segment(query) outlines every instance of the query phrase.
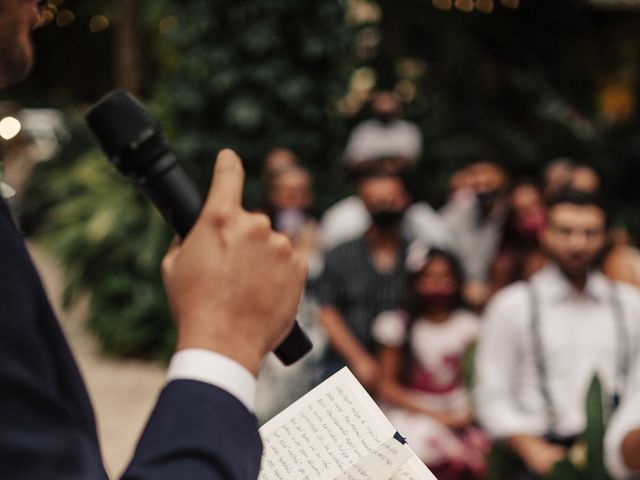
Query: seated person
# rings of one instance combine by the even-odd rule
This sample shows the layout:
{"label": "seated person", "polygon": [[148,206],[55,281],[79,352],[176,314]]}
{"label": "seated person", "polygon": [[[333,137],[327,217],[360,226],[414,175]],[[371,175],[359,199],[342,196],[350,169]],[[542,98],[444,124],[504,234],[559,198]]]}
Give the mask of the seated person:
{"label": "seated person", "polygon": [[309,275],[296,317],[300,325],[310,338],[314,346],[312,352],[293,365],[285,366],[273,355],[268,355],[263,363],[257,383],[256,414],[260,423],[268,420],[306,393],[315,385],[317,363],[326,339],[322,330],[316,320],[318,313],[313,288],[321,267],[321,261],[316,246],[317,222],[310,213],[313,201],[312,180],[311,175],[299,165],[285,165],[272,172],[267,188],[265,212],[271,220],[274,230],[287,236],[296,252],[303,256],[307,260]]}
{"label": "seated person", "polygon": [[461,295],[462,271],[456,258],[444,251],[433,249],[428,252],[422,246],[414,244],[409,251],[407,266],[410,273],[410,303],[407,311],[391,311],[382,313],[375,321],[373,331],[375,340],[380,344],[381,378],[378,392],[380,400],[386,403],[388,418],[409,441],[412,448],[439,479],[484,479],[485,456],[489,446],[487,438],[473,423],[467,392],[463,383],[462,368],[466,350],[476,339],[479,329],[479,318],[464,307]]}
{"label": "seated person", "polygon": [[[441,210],[442,218],[452,238],[454,251],[460,259],[465,274],[466,282],[464,289],[465,299],[471,306],[478,309],[482,308],[491,294],[490,281],[490,271],[492,262],[497,252],[508,212],[507,193],[509,179],[504,169],[495,162],[480,157],[465,168],[465,183],[468,190],[452,197]],[[474,193],[470,202],[468,196],[469,192]]]}
{"label": "seated person", "polygon": [[541,192],[535,184],[527,181],[516,183],[509,196],[510,209],[499,245],[498,251],[491,267],[491,288],[492,294],[510,284],[520,280],[526,280],[543,267],[546,259],[539,245],[539,235],[545,221],[545,207]]}
{"label": "seated person", "polygon": [[[340,244],[354,239],[363,234],[371,226],[371,219],[368,213],[367,208],[358,195],[351,195],[339,201],[326,210],[321,220],[319,243],[323,251],[328,251]],[[416,201],[412,197],[412,203],[408,208],[401,225],[402,233],[408,241],[419,240],[431,246],[437,246],[443,248],[451,244],[452,238],[444,221],[438,212],[427,203],[423,201]],[[403,176],[407,185],[413,171],[405,167],[394,157],[388,157],[369,162],[357,170],[350,170],[350,176],[359,185],[362,178],[367,178],[377,171],[381,174]],[[409,192],[414,198],[416,193],[414,188],[409,188]]]}
{"label": "seated person", "polygon": [[291,241],[295,249],[306,257],[309,262],[310,276],[316,276],[319,272],[319,264],[317,238],[318,232],[318,224],[311,212],[313,200],[312,178],[308,171],[301,166],[294,165],[281,168],[272,174],[269,182],[266,186],[267,190],[266,204],[264,211],[269,217],[275,231],[285,234]]}
{"label": "seated person", "polygon": [[591,194],[568,190],[549,200],[546,221],[541,234],[541,245],[549,259],[547,265],[528,280],[514,283],[494,296],[487,308],[475,360],[476,374],[474,378],[475,403],[479,420],[492,437],[501,441],[521,459],[520,478],[542,478],[549,473],[557,462],[565,458],[567,451],[586,427],[585,398],[594,374],[598,374],[606,398],[612,401],[617,397],[620,379],[625,377],[624,370],[630,366],[627,352],[637,352],[639,336],[640,296],[637,289],[608,279],[599,271],[597,261],[604,246],[607,233],[607,212],[599,199]]}
{"label": "seated person", "polygon": [[378,364],[376,356],[376,345],[372,338],[371,327],[374,320],[382,311],[401,308],[406,294],[406,280],[405,261],[407,244],[401,233],[401,223],[410,200],[402,178],[395,175],[374,174],[360,180],[358,192],[370,218],[371,226],[359,237],[336,247],[326,254],[323,272],[318,283],[318,296],[321,307],[320,320],[329,340],[329,346],[322,359],[322,377],[326,378],[346,365],[365,388],[374,389],[378,378]]}
{"label": "seated person", "polygon": [[640,358],[639,356],[630,375],[627,387],[622,397],[620,405],[609,420],[605,437],[605,462],[610,474],[617,479],[640,479]]}
{"label": "seated person", "polygon": [[345,151],[345,158],[350,168],[356,168],[360,165],[378,159],[389,157],[393,157],[401,160],[403,165],[415,165],[420,157],[422,150],[422,134],[416,125],[402,118],[402,104],[395,93],[387,91],[379,91],[374,94],[370,105],[372,118],[366,119],[355,127],[349,137]]}

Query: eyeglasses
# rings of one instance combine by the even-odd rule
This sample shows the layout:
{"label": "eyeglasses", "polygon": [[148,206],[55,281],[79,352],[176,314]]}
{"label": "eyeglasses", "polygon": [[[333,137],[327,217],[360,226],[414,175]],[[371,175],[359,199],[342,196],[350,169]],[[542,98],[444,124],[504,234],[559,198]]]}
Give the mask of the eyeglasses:
{"label": "eyeglasses", "polygon": [[48,24],[54,19],[57,12],[57,8],[55,4],[49,2],[49,0],[38,0],[37,7],[40,13],[40,21],[39,28]]}

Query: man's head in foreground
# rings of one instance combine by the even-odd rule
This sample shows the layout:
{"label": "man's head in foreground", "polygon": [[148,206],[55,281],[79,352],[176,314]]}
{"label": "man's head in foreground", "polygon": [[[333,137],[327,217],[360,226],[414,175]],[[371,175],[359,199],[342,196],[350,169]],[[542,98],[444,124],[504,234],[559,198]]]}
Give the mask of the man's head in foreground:
{"label": "man's head in foreground", "polygon": [[34,56],[33,48],[30,37],[30,32],[37,27],[40,21],[41,10],[46,3],[38,0],[0,0],[0,88],[4,88],[24,78],[29,72],[33,64]]}

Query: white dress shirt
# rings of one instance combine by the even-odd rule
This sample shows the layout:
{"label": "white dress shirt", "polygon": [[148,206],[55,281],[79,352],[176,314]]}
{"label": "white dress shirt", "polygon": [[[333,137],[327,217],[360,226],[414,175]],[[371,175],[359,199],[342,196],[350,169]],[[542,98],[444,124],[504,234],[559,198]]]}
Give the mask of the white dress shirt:
{"label": "white dress shirt", "polygon": [[629,478],[640,479],[640,472],[636,472],[634,477],[623,461],[621,447],[625,436],[632,431],[640,428],[640,355],[636,359],[635,366],[629,376],[626,389],[623,394],[621,404],[609,420],[605,437],[605,462],[610,474],[620,480]]}
{"label": "white dress shirt", "polygon": [[486,217],[482,217],[474,201],[458,197],[447,203],[440,211],[441,217],[453,240],[453,249],[459,257],[465,272],[467,280],[486,282],[489,278],[491,265],[499,246],[506,217],[506,209],[500,206]]}
{"label": "white dress shirt", "polygon": [[[577,291],[556,266],[548,266],[531,278],[537,294],[540,324],[539,330],[547,373],[547,386],[556,418],[554,433],[568,436],[581,433],[586,425],[585,404],[586,394],[594,373],[598,374],[605,393],[609,395],[622,389],[618,366],[619,356],[619,333],[611,300],[611,282],[599,272],[590,273],[584,291]],[[488,306],[476,356],[475,405],[480,422],[494,438],[502,438],[518,434],[542,435],[551,431],[534,354],[531,324],[531,303],[526,282],[519,282],[498,293]],[[640,290],[625,284],[615,283],[622,309],[626,341],[631,355],[638,351],[640,319]]]}
{"label": "white dress shirt", "polygon": [[415,163],[421,155],[422,145],[422,135],[418,127],[414,124],[405,120],[397,119],[386,124],[376,119],[370,119],[364,121],[355,127],[349,137],[345,152],[348,161],[352,166],[364,161],[374,160],[385,157],[402,157]]}
{"label": "white dress shirt", "polygon": [[255,401],[256,379],[247,369],[235,361],[223,355],[202,349],[186,349],[176,352],[172,357],[168,372],[168,381],[183,379],[199,381],[216,386],[230,393],[243,403],[249,411],[255,412]]}
{"label": "white dress shirt", "polygon": [[[329,208],[323,215],[320,227],[320,246],[324,251],[328,251],[342,243],[355,239],[364,234],[371,224],[370,214],[360,197],[356,195],[352,195],[341,200]],[[407,209],[403,220],[402,229],[403,233],[408,240],[420,240],[428,246],[446,248],[451,242],[451,236],[440,214],[425,202],[416,202]]]}

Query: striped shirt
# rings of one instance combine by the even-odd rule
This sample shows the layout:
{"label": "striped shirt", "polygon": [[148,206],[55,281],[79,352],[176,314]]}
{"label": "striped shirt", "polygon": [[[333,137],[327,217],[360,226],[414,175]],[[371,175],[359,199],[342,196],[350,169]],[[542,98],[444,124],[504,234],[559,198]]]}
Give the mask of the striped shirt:
{"label": "striped shirt", "polygon": [[[339,245],[326,255],[324,270],[318,282],[318,297],[321,305],[335,308],[355,336],[369,352],[374,353],[376,345],[372,335],[372,324],[377,315],[386,310],[394,310],[404,307],[407,284],[405,261],[407,246],[406,242],[402,241],[397,263],[392,271],[381,273],[376,269],[364,236]],[[329,348],[326,360],[337,360],[337,353]]]}

